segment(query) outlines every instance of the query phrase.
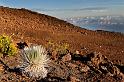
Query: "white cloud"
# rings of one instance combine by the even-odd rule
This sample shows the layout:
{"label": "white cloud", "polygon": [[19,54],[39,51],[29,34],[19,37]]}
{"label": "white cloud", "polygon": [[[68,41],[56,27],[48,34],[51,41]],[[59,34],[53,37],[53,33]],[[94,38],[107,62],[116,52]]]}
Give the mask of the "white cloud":
{"label": "white cloud", "polygon": [[90,10],[93,12],[97,12],[101,13],[109,11],[106,9],[104,10]]}

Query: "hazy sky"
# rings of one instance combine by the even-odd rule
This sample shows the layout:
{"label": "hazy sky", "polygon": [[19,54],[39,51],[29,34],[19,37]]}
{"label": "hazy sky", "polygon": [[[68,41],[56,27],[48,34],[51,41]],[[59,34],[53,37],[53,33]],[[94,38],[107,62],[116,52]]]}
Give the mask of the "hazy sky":
{"label": "hazy sky", "polygon": [[25,8],[29,9],[43,13],[54,16],[62,18],[69,17],[79,17],[92,16],[109,15],[124,15],[124,0],[0,0],[0,5],[3,6],[13,7],[20,8]]}

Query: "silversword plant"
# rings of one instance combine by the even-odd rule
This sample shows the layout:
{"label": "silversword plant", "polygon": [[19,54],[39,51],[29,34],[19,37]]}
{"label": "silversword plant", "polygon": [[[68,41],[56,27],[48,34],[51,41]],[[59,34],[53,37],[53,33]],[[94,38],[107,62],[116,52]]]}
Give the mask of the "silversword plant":
{"label": "silversword plant", "polygon": [[40,78],[45,78],[46,77],[48,72],[46,68],[47,67],[48,67],[49,58],[48,58],[46,49],[40,45],[41,46],[37,45],[39,46],[35,46],[25,47],[23,51],[22,52],[23,59],[23,63],[21,67],[20,67],[23,73],[29,76],[29,77]]}

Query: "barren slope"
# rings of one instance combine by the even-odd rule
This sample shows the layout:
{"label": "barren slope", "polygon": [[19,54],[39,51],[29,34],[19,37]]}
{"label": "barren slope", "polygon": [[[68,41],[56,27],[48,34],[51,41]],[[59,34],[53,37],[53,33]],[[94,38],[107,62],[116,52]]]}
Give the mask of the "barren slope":
{"label": "barren slope", "polygon": [[70,49],[73,51],[77,50],[81,51],[82,54],[84,54],[92,52],[100,52],[105,55],[111,60],[117,61],[115,60],[121,60],[123,63],[124,65],[124,35],[119,33],[114,33],[99,31],[92,31],[80,28],[81,27],[77,27],[62,20],[42,14],[39,14],[35,12],[29,11],[31,10],[21,9],[14,9],[2,7],[0,7],[0,34],[6,33],[7,34],[12,35],[15,41],[19,41],[23,39],[25,41],[31,43],[43,44],[44,46],[48,41],[52,41],[60,43],[63,42],[67,43],[70,45]]}

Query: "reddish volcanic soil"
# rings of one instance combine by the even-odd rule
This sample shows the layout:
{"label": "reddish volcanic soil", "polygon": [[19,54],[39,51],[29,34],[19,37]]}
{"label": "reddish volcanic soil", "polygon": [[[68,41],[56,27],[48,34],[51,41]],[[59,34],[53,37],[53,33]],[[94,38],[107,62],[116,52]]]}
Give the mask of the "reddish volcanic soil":
{"label": "reddish volcanic soil", "polygon": [[38,13],[23,9],[12,9],[0,7],[0,32],[1,34],[5,33],[10,35],[13,34],[14,34],[13,36],[16,41],[20,41],[22,37],[26,42],[41,44],[44,45],[48,42],[47,41],[51,40],[55,42],[65,42],[69,44],[70,44],[70,49],[75,50],[79,50],[83,53],[88,53],[94,51],[100,52],[107,56],[109,59],[114,60],[121,60],[123,63],[124,64],[124,42],[124,35],[119,33],[114,33],[99,31],[92,31],[80,28],[66,22],[62,20],[42,14],[38,14]]}
{"label": "reddish volcanic soil", "polygon": [[[120,33],[109,32],[103,31],[94,31],[88,30],[78,27],[59,19],[49,16],[30,11],[31,10],[21,9],[14,9],[10,8],[0,7],[0,34],[4,34],[11,35],[14,40],[12,41],[17,42],[22,41],[22,40],[28,43],[32,43],[39,44],[46,46],[46,44],[50,41],[54,42],[55,43],[65,43],[69,44],[69,49],[71,53],[75,53],[76,49],[77,50],[81,53],[79,54],[85,55],[94,52],[100,53],[105,56],[111,61],[115,64],[124,64],[124,35]],[[75,79],[76,76],[72,76],[71,79]],[[78,82],[78,79],[75,81],[70,81],[73,82]],[[105,77],[111,79],[111,77]],[[79,82],[84,82],[86,81],[80,81]],[[103,82],[105,81],[107,80],[103,80]],[[66,68],[65,71],[67,71]],[[55,81],[58,82],[60,81]],[[66,81],[61,81],[64,82]]]}

